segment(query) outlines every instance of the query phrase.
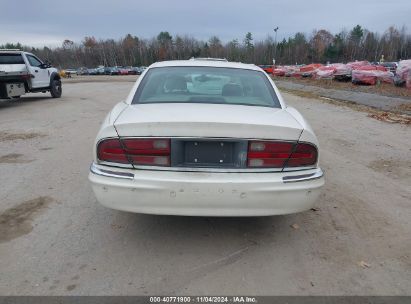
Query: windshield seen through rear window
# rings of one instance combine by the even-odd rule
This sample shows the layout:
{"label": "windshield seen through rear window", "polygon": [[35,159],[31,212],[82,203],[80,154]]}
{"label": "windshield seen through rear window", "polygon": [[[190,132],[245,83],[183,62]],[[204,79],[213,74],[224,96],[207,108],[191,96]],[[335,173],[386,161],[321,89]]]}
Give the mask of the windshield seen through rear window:
{"label": "windshield seen through rear window", "polygon": [[144,77],[133,99],[133,104],[166,103],[203,103],[226,104],[237,104],[241,105],[275,107],[280,108],[280,104],[274,90],[266,76],[263,72],[252,70],[228,68],[208,67],[163,67],[150,69]]}

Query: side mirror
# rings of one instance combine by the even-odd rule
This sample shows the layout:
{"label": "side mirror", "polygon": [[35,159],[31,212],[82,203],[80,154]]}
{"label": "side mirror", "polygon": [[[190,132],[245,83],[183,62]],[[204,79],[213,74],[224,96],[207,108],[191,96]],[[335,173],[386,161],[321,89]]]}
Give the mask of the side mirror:
{"label": "side mirror", "polygon": [[48,61],[46,61],[39,66],[39,67],[43,69],[50,68],[51,66],[50,62]]}

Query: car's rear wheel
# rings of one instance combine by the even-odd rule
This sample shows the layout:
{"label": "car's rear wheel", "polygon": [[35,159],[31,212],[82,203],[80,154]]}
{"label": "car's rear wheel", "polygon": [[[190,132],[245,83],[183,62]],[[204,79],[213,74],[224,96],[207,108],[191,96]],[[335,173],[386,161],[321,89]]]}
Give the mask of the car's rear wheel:
{"label": "car's rear wheel", "polygon": [[53,79],[51,82],[50,89],[51,96],[54,98],[60,98],[62,94],[62,89],[61,80],[57,79]]}

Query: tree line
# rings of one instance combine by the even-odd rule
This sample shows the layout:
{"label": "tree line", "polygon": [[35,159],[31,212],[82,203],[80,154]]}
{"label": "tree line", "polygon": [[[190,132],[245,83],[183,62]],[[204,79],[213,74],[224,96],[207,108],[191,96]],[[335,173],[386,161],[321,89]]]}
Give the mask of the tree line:
{"label": "tree line", "polygon": [[234,39],[228,42],[223,42],[218,36],[213,36],[207,41],[201,40],[185,35],[177,35],[173,36],[167,31],[161,32],[155,37],[145,39],[128,34],[123,38],[117,40],[111,39],[97,39],[91,36],[85,38],[80,42],[64,40],[61,46],[53,48],[48,47],[38,48],[9,43],[3,44],[0,48],[17,48],[29,51],[61,68],[95,67],[100,65],[109,66],[147,66],[156,61],[182,59],[187,59],[193,57],[209,57],[226,58],[231,61],[236,61],[259,64],[271,64],[274,57],[277,64],[294,64],[347,62],[357,60],[379,61],[383,57],[385,61],[395,61],[411,58],[411,35],[405,27],[399,28],[391,26],[384,33],[372,32],[358,25],[350,30],[343,30],[334,35],[326,29],[315,30],[310,34],[299,32],[293,36],[276,42],[270,35],[265,40],[255,41],[252,34],[248,31],[242,40]]}

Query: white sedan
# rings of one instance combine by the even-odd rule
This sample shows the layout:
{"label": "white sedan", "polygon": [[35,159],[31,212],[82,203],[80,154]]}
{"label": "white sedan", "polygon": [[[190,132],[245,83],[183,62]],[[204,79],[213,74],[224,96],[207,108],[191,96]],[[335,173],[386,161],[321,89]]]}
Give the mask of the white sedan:
{"label": "white sedan", "polygon": [[268,75],[255,65],[236,63],[219,60],[191,59],[193,60],[160,62],[152,65],[139,77],[126,100],[117,104],[107,116],[97,136],[94,148],[94,160],[91,166],[89,178],[98,201],[106,207],[136,213],[199,216],[266,216],[299,212],[312,208],[324,183],[323,173],[319,166],[318,141],[312,129],[297,110],[286,105],[275,85]]}

